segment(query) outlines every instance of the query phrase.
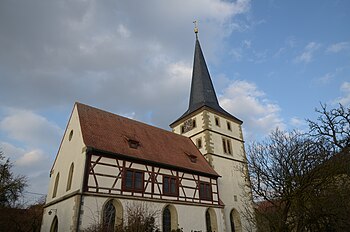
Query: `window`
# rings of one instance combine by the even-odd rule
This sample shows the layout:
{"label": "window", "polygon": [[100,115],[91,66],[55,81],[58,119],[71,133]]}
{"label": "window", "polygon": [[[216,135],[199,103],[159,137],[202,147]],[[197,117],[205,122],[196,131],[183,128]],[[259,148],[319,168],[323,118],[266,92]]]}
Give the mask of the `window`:
{"label": "window", "polygon": [[58,230],[58,219],[56,215],[53,220],[50,228],[50,232],[57,232]]}
{"label": "window", "polygon": [[66,190],[67,191],[69,191],[71,188],[73,175],[74,167],[74,163],[72,163],[69,170],[67,183]]}
{"label": "window", "polygon": [[163,194],[166,195],[173,195],[177,196],[178,195],[178,191],[177,178],[175,177],[169,176],[165,176],[164,174],[163,179]]}
{"label": "window", "polygon": [[198,138],[196,141],[197,146],[199,149],[202,148],[202,142],[201,138]]}
{"label": "window", "polygon": [[59,181],[59,173],[58,173],[55,180],[54,187],[53,191],[52,198],[55,198],[57,194]]}
{"label": "window", "polygon": [[215,117],[215,122],[216,126],[220,127],[220,119],[217,117]]}
{"label": "window", "polygon": [[129,139],[128,142],[130,148],[136,149],[140,146],[140,142],[135,140]]}
{"label": "window", "polygon": [[184,126],[181,126],[181,133],[185,133],[185,129]]}
{"label": "window", "polygon": [[211,225],[211,220],[209,210],[207,210],[205,215],[206,223],[207,232],[212,232]]}
{"label": "window", "polygon": [[176,208],[172,205],[167,205],[164,209],[162,215],[162,231],[164,232],[179,231],[177,230],[178,226],[178,217]]}
{"label": "window", "polygon": [[103,216],[102,220],[103,222],[103,231],[114,231],[116,215],[116,210],[113,204],[113,200],[109,200],[106,204],[103,210]]}
{"label": "window", "polygon": [[224,154],[228,154],[232,155],[232,151],[231,142],[229,139],[223,138],[222,137],[223,150]]}
{"label": "window", "polygon": [[232,131],[231,124],[228,120],[227,122],[227,129],[231,131]]}
{"label": "window", "polygon": [[199,189],[200,199],[203,200],[212,200],[212,196],[211,185],[210,183],[202,182],[200,184],[200,191]]}
{"label": "window", "polygon": [[188,157],[192,163],[196,163],[197,161],[197,156],[190,154],[185,153]]}
{"label": "window", "polygon": [[71,130],[69,136],[69,140],[70,142],[73,136],[73,130]]}
{"label": "window", "polygon": [[205,216],[206,226],[207,232],[213,232],[218,231],[218,226],[216,216],[216,214],[213,208],[208,208],[206,211]]}
{"label": "window", "polygon": [[135,191],[142,192],[143,190],[143,172],[141,171],[126,169],[126,170],[124,173],[124,190],[129,191]]}
{"label": "window", "polygon": [[230,220],[231,228],[231,232],[240,231],[242,231],[241,220],[240,221],[240,216],[237,210],[236,209],[232,209],[230,213]]}
{"label": "window", "polygon": [[171,213],[168,205],[164,210],[163,213],[163,232],[171,232]]}

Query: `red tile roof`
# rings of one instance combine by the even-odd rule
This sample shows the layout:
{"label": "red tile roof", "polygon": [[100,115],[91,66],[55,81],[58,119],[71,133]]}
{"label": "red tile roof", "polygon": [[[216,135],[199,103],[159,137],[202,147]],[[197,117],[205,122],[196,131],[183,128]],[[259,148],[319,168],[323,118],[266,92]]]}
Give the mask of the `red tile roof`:
{"label": "red tile roof", "polygon": [[[95,149],[115,154],[123,155],[132,158],[157,163],[203,174],[213,176],[219,176],[209,164],[191,140],[191,139],[162,129],[120,116],[89,106],[80,103],[76,103],[80,122],[83,139],[86,146]],[[128,141],[139,142],[137,149],[130,147]],[[190,162],[193,156],[197,157],[196,162]]]}

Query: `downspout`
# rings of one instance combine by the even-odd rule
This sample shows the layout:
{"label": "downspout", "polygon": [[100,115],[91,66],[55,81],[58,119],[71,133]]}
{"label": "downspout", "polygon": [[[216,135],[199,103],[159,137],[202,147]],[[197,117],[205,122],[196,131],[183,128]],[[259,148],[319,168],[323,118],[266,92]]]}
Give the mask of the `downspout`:
{"label": "downspout", "polygon": [[85,187],[87,183],[87,174],[88,166],[90,163],[91,158],[91,154],[92,148],[88,147],[85,150],[85,158],[86,156],[85,162],[83,178],[83,180],[81,188],[80,199],[78,208],[78,212],[76,224],[76,232],[79,232],[81,212],[82,210],[83,198],[83,194],[85,190]]}

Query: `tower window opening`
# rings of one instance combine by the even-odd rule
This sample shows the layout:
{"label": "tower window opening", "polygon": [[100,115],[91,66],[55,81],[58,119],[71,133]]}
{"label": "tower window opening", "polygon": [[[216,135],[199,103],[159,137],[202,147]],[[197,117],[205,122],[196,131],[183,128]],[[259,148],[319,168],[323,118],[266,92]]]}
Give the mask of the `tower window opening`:
{"label": "tower window opening", "polygon": [[196,120],[194,119],[193,118],[192,123],[193,128],[197,127],[196,126]]}
{"label": "tower window opening", "polygon": [[217,117],[215,117],[215,125],[219,127],[220,127],[220,119]]}
{"label": "tower window opening", "polygon": [[198,138],[196,141],[197,146],[199,149],[202,148],[202,142],[201,138]]}
{"label": "tower window opening", "polygon": [[231,131],[232,131],[231,124],[231,123],[227,121],[227,129]]}
{"label": "tower window opening", "polygon": [[185,131],[184,126],[181,126],[181,134],[185,133]]}
{"label": "tower window opening", "polygon": [[223,150],[226,155],[227,151],[226,143],[225,139],[222,139],[223,145]]}
{"label": "tower window opening", "polygon": [[228,154],[232,155],[231,145],[231,141],[228,139],[226,140],[227,146],[227,148]]}
{"label": "tower window opening", "polygon": [[232,150],[231,141],[229,139],[223,138],[222,140],[223,146],[223,150],[224,154],[228,154],[232,155]]}

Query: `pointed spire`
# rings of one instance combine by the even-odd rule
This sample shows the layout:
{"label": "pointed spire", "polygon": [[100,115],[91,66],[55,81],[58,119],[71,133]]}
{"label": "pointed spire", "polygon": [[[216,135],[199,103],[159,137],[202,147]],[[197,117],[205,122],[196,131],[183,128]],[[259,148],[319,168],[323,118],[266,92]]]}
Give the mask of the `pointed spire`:
{"label": "pointed spire", "polygon": [[208,107],[215,111],[242,123],[242,121],[233,116],[221,108],[218,101],[207,66],[204,57],[198,38],[197,34],[198,30],[197,26],[195,27],[196,39],[193,68],[192,77],[190,97],[188,110],[179,118],[174,122],[170,125],[172,125],[176,123],[190,114],[199,109],[203,107]]}

